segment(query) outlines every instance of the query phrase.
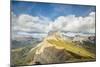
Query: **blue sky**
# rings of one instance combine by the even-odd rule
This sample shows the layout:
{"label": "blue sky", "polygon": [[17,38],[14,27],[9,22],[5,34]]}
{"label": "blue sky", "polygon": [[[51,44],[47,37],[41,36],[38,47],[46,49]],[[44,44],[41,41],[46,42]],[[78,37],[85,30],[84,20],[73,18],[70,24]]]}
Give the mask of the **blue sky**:
{"label": "blue sky", "polygon": [[95,8],[96,8],[95,6],[83,5],[79,5],[65,4],[49,3],[32,2],[18,1],[12,1],[11,7],[12,17],[11,15],[12,19],[12,26],[13,36],[20,35],[20,34],[23,35],[39,34],[43,33],[47,34],[48,32],[55,31],[63,31],[64,33],[69,32],[71,32],[76,33],[74,32],[80,33],[78,32],[85,33],[95,33],[95,12],[96,12]]}
{"label": "blue sky", "polygon": [[74,16],[86,16],[91,12],[95,12],[95,6],[88,6],[84,5],[86,6],[80,5],[73,5],[69,4],[71,5],[66,4],[65,6],[65,4],[61,4],[47,3],[32,2],[28,2],[16,1],[12,1],[12,7],[11,8],[13,13],[17,15],[24,14],[26,14],[34,16],[42,16],[50,18],[52,20],[58,17],[59,16],[76,15]]}

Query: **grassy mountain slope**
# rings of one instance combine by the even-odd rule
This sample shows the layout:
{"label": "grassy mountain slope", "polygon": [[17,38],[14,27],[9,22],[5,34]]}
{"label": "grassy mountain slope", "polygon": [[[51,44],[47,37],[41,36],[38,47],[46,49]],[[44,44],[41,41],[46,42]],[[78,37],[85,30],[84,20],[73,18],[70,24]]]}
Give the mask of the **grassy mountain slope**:
{"label": "grassy mountain slope", "polygon": [[48,42],[55,46],[62,47],[68,51],[72,52],[73,53],[77,54],[84,57],[91,58],[95,58],[95,54],[92,53],[81,47],[77,47],[73,44],[75,43],[64,41],[64,40],[60,38],[60,40],[57,36],[56,39],[57,40],[51,39],[52,40],[47,40]]}

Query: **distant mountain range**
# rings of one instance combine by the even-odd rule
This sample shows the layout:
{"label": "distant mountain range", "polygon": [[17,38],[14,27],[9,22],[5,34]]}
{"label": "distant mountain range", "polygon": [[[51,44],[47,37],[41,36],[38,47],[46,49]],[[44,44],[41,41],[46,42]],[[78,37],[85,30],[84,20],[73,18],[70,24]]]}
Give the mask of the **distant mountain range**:
{"label": "distant mountain range", "polygon": [[[35,32],[35,33],[30,32],[32,33],[27,32],[29,33],[21,32],[19,34],[13,35],[13,38],[11,39],[16,40],[21,40],[22,38],[22,40],[26,39],[29,40],[27,39],[31,40],[29,39],[35,38],[39,40],[43,40],[43,38],[44,38],[50,34],[51,33],[53,32],[45,33],[39,33]],[[85,36],[95,36],[95,33],[88,33],[74,32],[60,32],[62,35],[71,37],[75,37],[76,35]]]}

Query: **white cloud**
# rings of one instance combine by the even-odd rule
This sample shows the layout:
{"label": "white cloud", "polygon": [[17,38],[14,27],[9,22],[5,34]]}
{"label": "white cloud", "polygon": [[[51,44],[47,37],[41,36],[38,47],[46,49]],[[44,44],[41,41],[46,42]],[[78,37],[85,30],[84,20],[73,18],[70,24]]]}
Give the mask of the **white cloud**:
{"label": "white cloud", "polygon": [[[29,15],[25,15],[25,14],[20,15],[16,19],[12,16],[12,18],[14,21],[12,21],[12,24],[17,23],[16,25],[12,25],[14,30],[18,30],[18,31],[24,31],[24,32],[46,32],[48,27],[47,27],[48,25],[47,23],[48,23],[47,20],[44,20],[44,19],[40,19],[40,17],[34,17]],[[16,20],[17,19],[17,20]]]}
{"label": "white cloud", "polygon": [[78,17],[74,16],[76,15],[62,16],[61,16],[56,19],[55,19],[54,23],[50,24],[51,29],[50,27],[50,29],[55,31],[56,30],[65,31],[78,32],[84,32],[95,33],[95,12],[91,12],[88,16],[84,17],[80,17],[82,16]]}
{"label": "white cloud", "polygon": [[53,21],[46,17],[40,16],[32,16],[24,14],[22,14],[18,16],[14,15],[14,13],[12,13],[12,31],[14,34],[21,31],[22,32],[41,32],[45,33],[49,31],[64,31],[79,32],[86,32],[95,33],[95,12],[91,12],[88,16],[82,17],[83,16],[77,17],[75,15],[61,16],[60,16]]}

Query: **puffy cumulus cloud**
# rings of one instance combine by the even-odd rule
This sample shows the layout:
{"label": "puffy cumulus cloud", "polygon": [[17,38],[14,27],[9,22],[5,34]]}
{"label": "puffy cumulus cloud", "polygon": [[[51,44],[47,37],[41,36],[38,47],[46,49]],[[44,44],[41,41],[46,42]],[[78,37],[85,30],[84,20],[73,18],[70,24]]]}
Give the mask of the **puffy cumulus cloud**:
{"label": "puffy cumulus cloud", "polygon": [[[69,19],[72,19],[74,15],[69,15],[71,16],[61,16],[56,19],[55,20],[53,23],[51,23],[49,27],[50,27],[50,30],[58,31],[56,30],[60,31],[58,30],[63,30],[63,28],[67,27],[68,24],[71,24],[69,23],[73,21]],[[66,29],[66,31],[67,31],[67,30]]]}
{"label": "puffy cumulus cloud", "polygon": [[83,17],[81,16],[77,17],[74,15],[65,16],[61,16],[56,19],[55,19],[54,23],[53,23],[49,25],[51,32],[52,30],[55,31],[60,30],[61,31],[65,31],[78,32],[84,32],[88,33],[86,32],[91,33],[95,33],[95,12],[91,12],[88,16]]}
{"label": "puffy cumulus cloud", "polygon": [[53,21],[46,17],[40,16],[31,16],[26,14],[22,14],[18,16],[14,15],[14,13],[12,13],[12,21],[11,19],[12,23],[12,31],[14,34],[14,35],[18,33],[16,32],[39,32],[46,33],[50,31],[64,31],[79,32],[84,32],[95,33],[95,12],[91,12],[88,16],[83,16],[85,17],[80,16],[78,17],[74,15],[62,16],[57,17],[54,21]]}
{"label": "puffy cumulus cloud", "polygon": [[[15,17],[17,18],[14,18],[14,14],[12,14],[12,27],[14,28],[11,28],[15,31],[19,31],[28,32],[44,32],[42,33],[46,32],[44,33],[48,32],[47,28],[48,30],[48,23],[49,23],[47,19],[46,17],[46,20],[43,16],[44,19],[40,18],[41,17],[36,17],[24,14],[17,16]],[[16,23],[16,24],[15,25],[15,23]]]}

